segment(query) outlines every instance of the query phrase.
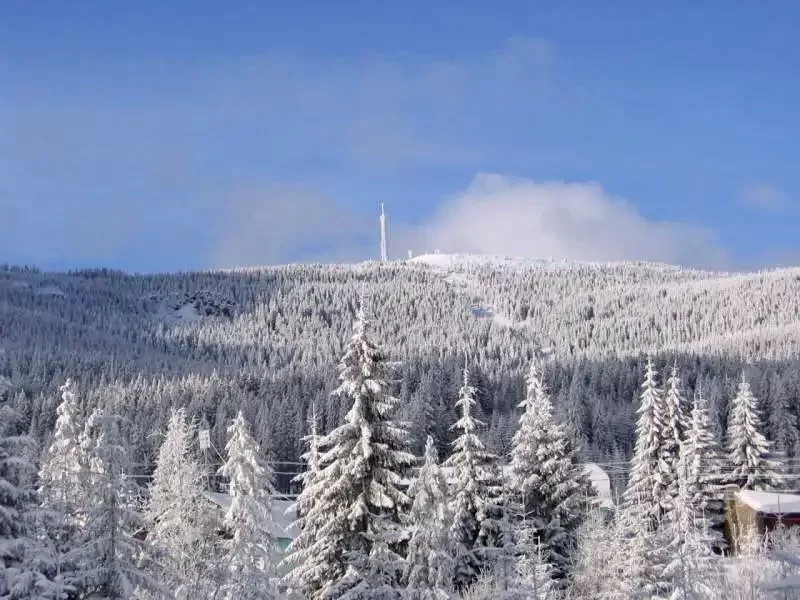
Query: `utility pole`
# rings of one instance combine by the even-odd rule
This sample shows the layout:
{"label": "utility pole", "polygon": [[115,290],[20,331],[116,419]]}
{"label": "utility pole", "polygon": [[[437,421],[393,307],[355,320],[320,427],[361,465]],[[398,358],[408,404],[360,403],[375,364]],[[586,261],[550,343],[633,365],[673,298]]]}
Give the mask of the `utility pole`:
{"label": "utility pole", "polygon": [[207,419],[204,414],[198,432],[198,443],[203,459],[203,471],[205,482],[205,487],[207,491],[216,491],[212,490],[211,473],[211,463],[209,459],[209,451],[211,447],[210,434],[210,427]]}

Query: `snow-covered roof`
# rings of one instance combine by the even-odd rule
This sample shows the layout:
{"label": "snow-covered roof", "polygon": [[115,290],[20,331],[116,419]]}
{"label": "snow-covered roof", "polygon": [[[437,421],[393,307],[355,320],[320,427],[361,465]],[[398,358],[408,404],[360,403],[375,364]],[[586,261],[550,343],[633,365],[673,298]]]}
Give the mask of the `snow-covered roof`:
{"label": "snow-covered roof", "polygon": [[[290,510],[294,504],[294,500],[279,498],[273,498],[272,503],[272,521],[274,525],[271,532],[276,538],[280,538],[295,539],[298,533],[297,528],[293,527],[296,520],[296,511]],[[217,492],[206,491],[202,494],[208,499],[222,508],[226,510],[230,505],[231,499],[229,495]]]}
{"label": "snow-covered roof", "polygon": [[614,506],[609,475],[598,465],[594,463],[584,463],[584,470],[589,477],[591,482],[597,493],[600,502],[600,506],[604,508],[613,508]]}
{"label": "snow-covered roof", "polygon": [[800,513],[800,495],[749,490],[739,490],[735,495],[738,500],[760,513],[775,514],[781,514]]}

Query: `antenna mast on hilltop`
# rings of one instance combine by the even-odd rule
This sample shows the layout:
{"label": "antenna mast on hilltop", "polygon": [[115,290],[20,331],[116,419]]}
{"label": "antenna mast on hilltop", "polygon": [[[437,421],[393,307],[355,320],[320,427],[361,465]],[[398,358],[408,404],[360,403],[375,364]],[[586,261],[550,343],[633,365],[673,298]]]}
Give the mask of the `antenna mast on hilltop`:
{"label": "antenna mast on hilltop", "polygon": [[388,262],[387,238],[386,235],[386,219],[384,209],[384,204],[381,202],[380,229],[381,227],[381,244],[380,248],[381,252],[381,262]]}

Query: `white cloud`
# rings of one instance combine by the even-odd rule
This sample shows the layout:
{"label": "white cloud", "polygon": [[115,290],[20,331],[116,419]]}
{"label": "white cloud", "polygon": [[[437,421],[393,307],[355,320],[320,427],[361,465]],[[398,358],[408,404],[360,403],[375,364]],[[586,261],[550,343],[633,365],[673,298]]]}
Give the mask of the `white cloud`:
{"label": "white cloud", "polygon": [[[465,190],[444,201],[439,210],[427,221],[414,227],[393,223],[390,242],[395,257],[400,257],[410,247],[418,254],[435,250],[520,257],[607,261],[626,260],[647,260],[714,268],[725,268],[729,263],[727,254],[711,230],[691,224],[651,220],[640,214],[632,204],[610,195],[597,183],[539,182],[497,174],[479,174]],[[361,214],[338,205],[327,198],[300,188],[274,186],[248,189],[229,195],[225,203],[229,217],[223,225],[213,256],[213,265],[219,267],[277,264],[293,261],[356,261],[377,256],[377,216]]]}
{"label": "white cloud", "polygon": [[788,195],[783,191],[772,184],[765,182],[756,182],[747,185],[743,191],[742,196],[742,202],[747,206],[767,211],[779,211],[790,207],[792,203]]}
{"label": "white cloud", "polygon": [[537,258],[608,261],[621,260],[650,260],[709,267],[723,267],[727,262],[726,253],[711,230],[689,224],[651,220],[639,214],[634,206],[622,199],[612,197],[597,183],[538,182],[494,174],[479,174],[466,190],[447,201],[432,219],[415,231],[403,235],[405,244],[412,244],[417,252],[439,249],[443,252],[463,252]]}

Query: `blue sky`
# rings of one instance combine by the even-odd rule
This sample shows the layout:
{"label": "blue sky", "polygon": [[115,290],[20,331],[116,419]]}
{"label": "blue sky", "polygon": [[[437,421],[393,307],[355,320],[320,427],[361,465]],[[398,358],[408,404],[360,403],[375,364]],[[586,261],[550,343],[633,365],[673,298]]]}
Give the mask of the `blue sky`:
{"label": "blue sky", "polygon": [[310,260],[360,260],[377,255],[375,216],[382,200],[391,214],[393,254],[433,249],[596,260],[651,259],[722,268],[743,268],[800,263],[800,172],[797,168],[800,94],[800,6],[794,3],[675,2],[664,3],[530,2],[349,3],[73,2],[4,2],[0,30],[0,261],[63,268],[102,265],[144,272]]}

